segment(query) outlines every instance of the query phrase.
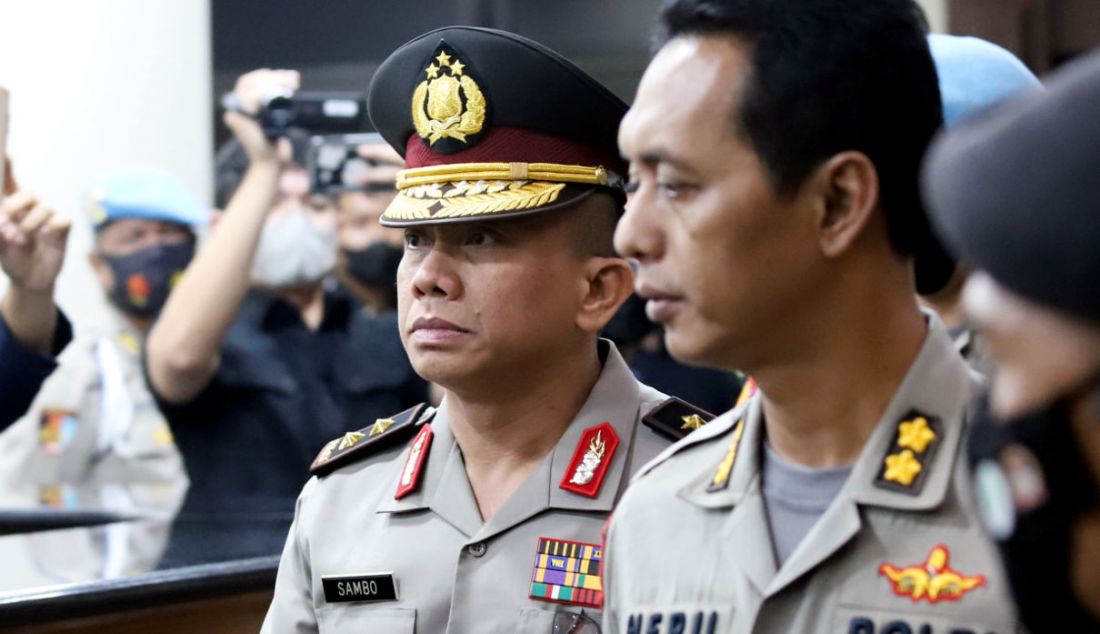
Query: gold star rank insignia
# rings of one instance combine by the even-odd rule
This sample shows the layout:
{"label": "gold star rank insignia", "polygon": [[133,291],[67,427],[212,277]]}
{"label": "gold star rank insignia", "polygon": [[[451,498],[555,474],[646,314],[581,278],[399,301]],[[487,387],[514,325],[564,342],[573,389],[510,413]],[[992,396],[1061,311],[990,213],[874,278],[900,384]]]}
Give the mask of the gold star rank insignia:
{"label": "gold star rank insignia", "polygon": [[375,421],[370,430],[368,436],[373,437],[385,432],[396,422],[390,418],[380,418]]}
{"label": "gold star rank insignia", "polygon": [[916,477],[922,470],[922,466],[918,460],[914,457],[914,453],[910,450],[906,449],[899,454],[894,454],[890,455],[885,458],[885,471],[883,476],[885,480],[895,482],[907,486],[911,484]]}
{"label": "gold star rank insignia", "polygon": [[434,409],[424,404],[420,404],[392,416],[378,419],[371,425],[358,430],[349,432],[327,443],[312,464],[310,470],[312,474],[322,476],[343,464],[348,463],[404,441],[413,435],[421,427],[429,422],[434,414]]}
{"label": "gold star rank insignia", "polygon": [[933,459],[943,436],[943,426],[939,419],[934,416],[911,410],[905,417],[901,418],[896,425],[891,444],[887,447],[882,459],[882,466],[875,481],[876,486],[893,491],[918,496],[924,482],[928,478]]}
{"label": "gold star rank insignia", "polygon": [[681,419],[683,422],[680,429],[689,430],[694,430],[698,429],[706,424],[706,422],[702,417],[697,414],[690,414],[692,415],[682,416]]}
{"label": "gold star rank insignia", "polygon": [[438,64],[442,67],[449,66],[451,58],[445,51],[441,51],[435,59],[440,63]]}
{"label": "gold star rank insignia", "polygon": [[345,449],[355,445],[363,438],[365,437],[365,434],[358,432],[347,432],[340,440],[337,449]]}
{"label": "gold star rank insignia", "polygon": [[901,422],[899,425],[898,438],[898,445],[903,448],[910,449],[918,453],[924,452],[927,447],[937,436],[935,432],[930,429],[926,418],[918,416],[910,421]]}
{"label": "gold star rank insignia", "polygon": [[705,426],[715,416],[675,397],[670,397],[653,409],[643,417],[642,422],[652,430],[662,436],[674,441],[681,439],[693,431]]}

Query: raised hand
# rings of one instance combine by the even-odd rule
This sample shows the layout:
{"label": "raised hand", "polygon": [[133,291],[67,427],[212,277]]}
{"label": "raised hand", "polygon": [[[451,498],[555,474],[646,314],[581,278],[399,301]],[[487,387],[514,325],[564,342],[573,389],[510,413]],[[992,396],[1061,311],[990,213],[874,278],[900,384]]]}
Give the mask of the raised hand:
{"label": "raised hand", "polygon": [[19,191],[11,174],[10,161],[6,163],[5,196],[0,205],[0,266],[14,287],[35,292],[51,292],[63,262],[67,238],[72,223],[69,219],[58,215],[31,194]]}

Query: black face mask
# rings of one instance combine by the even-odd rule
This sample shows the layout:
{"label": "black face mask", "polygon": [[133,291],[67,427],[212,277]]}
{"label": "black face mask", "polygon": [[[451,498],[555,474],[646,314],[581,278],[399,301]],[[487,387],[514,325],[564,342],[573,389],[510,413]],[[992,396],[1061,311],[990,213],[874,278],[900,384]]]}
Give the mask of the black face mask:
{"label": "black face mask", "polygon": [[376,242],[361,250],[344,250],[348,263],[348,272],[358,281],[366,286],[384,288],[394,287],[396,280],[397,270],[403,255],[403,249],[384,242]]}
{"label": "black face mask", "polygon": [[180,244],[164,245],[160,244],[145,248],[125,256],[101,256],[111,269],[114,277],[114,285],[110,293],[111,300],[122,312],[139,317],[155,317],[163,307],[171,290],[179,276],[184,271],[194,255],[195,245],[193,241]]}
{"label": "black face mask", "polygon": [[1060,631],[1100,632],[1100,621],[1084,609],[1072,590],[1071,579],[1073,526],[1082,516],[1098,507],[1100,499],[1093,477],[1074,437],[1070,423],[1070,397],[1064,397],[1036,411],[1010,421],[999,421],[990,413],[988,397],[984,397],[977,405],[972,424],[969,449],[980,511],[987,526],[996,539],[1022,621],[1032,632],[1049,631],[1056,622]]}

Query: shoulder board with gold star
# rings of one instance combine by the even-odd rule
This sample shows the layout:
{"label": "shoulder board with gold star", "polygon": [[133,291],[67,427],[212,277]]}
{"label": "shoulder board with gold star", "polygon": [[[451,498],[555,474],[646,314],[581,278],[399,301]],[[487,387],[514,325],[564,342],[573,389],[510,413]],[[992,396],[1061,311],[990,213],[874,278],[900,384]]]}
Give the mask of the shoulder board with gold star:
{"label": "shoulder board with gold star", "polygon": [[898,422],[890,444],[887,448],[874,483],[877,487],[914,496],[919,495],[924,483],[928,476],[929,468],[944,435],[943,424],[938,418],[913,410]]}
{"label": "shoulder board with gold star", "polygon": [[356,431],[348,432],[341,437],[329,441],[320,452],[310,467],[311,475],[324,476],[337,468],[387,448],[403,443],[413,436],[422,425],[430,422],[435,412],[434,408],[422,403],[391,417],[378,419],[371,425]]}
{"label": "shoulder board with gold star", "polygon": [[693,431],[702,427],[716,416],[675,397],[670,397],[652,410],[647,415],[643,417],[642,422],[660,435],[674,441],[681,439]]}

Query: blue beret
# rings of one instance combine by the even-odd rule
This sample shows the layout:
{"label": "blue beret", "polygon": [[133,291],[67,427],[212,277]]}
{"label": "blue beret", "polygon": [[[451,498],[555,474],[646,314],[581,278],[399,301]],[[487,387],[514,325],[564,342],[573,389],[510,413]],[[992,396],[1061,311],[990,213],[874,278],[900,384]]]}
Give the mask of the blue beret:
{"label": "blue beret", "polygon": [[1100,134],[1100,52],[1065,66],[1049,79],[1047,91],[1021,97],[961,125],[934,141],[924,169],[923,192],[933,221],[950,248],[968,264],[988,272],[1006,288],[1037,303],[1063,310],[1100,322],[1100,236],[1100,180],[1097,176]]}
{"label": "blue beret", "polygon": [[189,226],[202,226],[208,222],[209,210],[178,179],[163,171],[150,168],[130,168],[117,171],[93,185],[89,192],[89,215],[96,230],[111,221],[128,218],[168,221]]}
{"label": "blue beret", "polygon": [[928,35],[928,41],[939,79],[945,126],[951,128],[961,121],[978,114],[1004,100],[1023,92],[1042,89],[1042,83],[1014,54],[999,46],[979,38],[938,34]]}

